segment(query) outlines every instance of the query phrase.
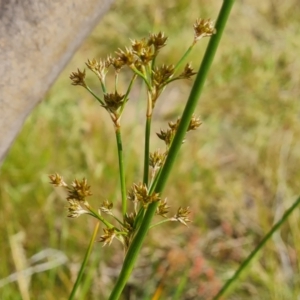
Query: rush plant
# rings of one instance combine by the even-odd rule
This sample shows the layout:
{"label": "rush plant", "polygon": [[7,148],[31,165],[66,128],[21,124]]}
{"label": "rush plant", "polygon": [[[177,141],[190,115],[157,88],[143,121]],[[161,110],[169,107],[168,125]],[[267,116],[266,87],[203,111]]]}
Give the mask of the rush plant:
{"label": "rush plant", "polygon": [[[76,282],[69,299],[73,299],[79,284],[99,228],[100,222],[104,225],[102,234],[98,240],[105,245],[110,245],[115,239],[120,242],[124,250],[125,256],[123,266],[116,284],[109,299],[119,299],[123,289],[132,271],[146,235],[150,228],[165,222],[179,222],[185,225],[189,222],[189,207],[179,207],[175,215],[168,217],[169,207],[166,199],[161,196],[180,147],[184,140],[187,132],[198,128],[201,124],[200,119],[193,114],[201,92],[228,17],[234,1],[224,1],[216,25],[209,19],[199,19],[193,24],[194,32],[191,44],[178,62],[172,65],[158,64],[157,59],[162,49],[166,46],[168,38],[164,33],[151,34],[146,38],[139,40],[132,40],[130,47],[117,50],[114,55],[110,55],[101,60],[91,59],[86,62],[86,67],[98,77],[102,92],[98,94],[89,87],[86,78],[86,70],[78,70],[70,75],[73,85],[85,88],[109,114],[114,128],[116,139],[119,170],[121,213],[115,210],[115,201],[105,201],[94,208],[87,199],[92,196],[91,188],[85,178],[81,180],[76,179],[68,185],[58,173],[49,176],[51,184],[57,187],[61,187],[67,190],[68,217],[76,218],[84,214],[92,217],[98,220]],[[130,189],[125,181],[123,150],[125,144],[122,139],[122,115],[131,95],[131,91],[138,78],[145,83],[146,88],[145,99],[145,127],[143,177],[139,182],[130,184]],[[151,153],[150,144],[151,124],[153,113],[161,95],[169,84],[179,80],[189,79],[198,74],[182,115],[176,120],[168,122],[167,128],[157,133],[157,137],[165,142],[165,150],[156,149]],[[199,71],[195,72],[190,63],[185,63],[189,54],[200,40],[206,37],[211,37]],[[119,78],[125,68],[132,73],[127,88],[123,91],[119,86]],[[112,90],[107,86],[106,76],[111,70],[114,75],[114,82]],[[153,224],[152,219],[155,214],[164,218],[159,223]]]}

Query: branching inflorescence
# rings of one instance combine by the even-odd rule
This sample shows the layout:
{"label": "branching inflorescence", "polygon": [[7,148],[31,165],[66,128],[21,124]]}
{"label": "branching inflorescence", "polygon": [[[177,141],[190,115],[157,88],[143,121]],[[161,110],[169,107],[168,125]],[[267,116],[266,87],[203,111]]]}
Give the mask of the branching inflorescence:
{"label": "branching inflorescence", "polygon": [[[91,93],[109,114],[114,125],[117,142],[119,163],[122,206],[122,212],[121,217],[114,212],[113,202],[106,200],[96,209],[91,206],[87,200],[92,194],[86,179],[79,180],[75,179],[70,185],[66,184],[61,176],[57,174],[49,175],[50,183],[57,187],[62,187],[67,190],[68,212],[68,217],[76,218],[83,214],[87,214],[101,221],[105,226],[100,241],[109,246],[115,237],[124,245],[125,250],[127,250],[141,223],[149,205],[154,202],[158,203],[156,210],[156,214],[164,218],[164,220],[152,226],[169,221],[176,221],[186,225],[189,221],[189,208],[179,207],[175,215],[168,218],[169,207],[166,199],[162,199],[160,194],[153,192],[166,158],[181,119],[168,123],[168,128],[156,134],[165,144],[165,149],[150,152],[150,131],[152,114],[159,97],[168,84],[176,80],[191,78],[195,73],[189,62],[178,72],[194,45],[203,37],[209,37],[216,32],[213,24],[210,20],[198,19],[194,25],[194,37],[190,46],[176,65],[157,65],[156,60],[161,50],[166,44],[168,38],[164,33],[150,34],[148,38],[131,41],[131,47],[117,50],[114,56],[110,55],[105,59],[101,60],[92,59],[87,61],[86,65],[99,79],[102,91],[101,95],[96,95],[86,82],[86,71],[77,70],[70,75],[73,85],[82,86]],[[125,174],[123,165],[123,150],[121,134],[121,117],[125,106],[128,101],[132,87],[137,78],[141,78],[146,83],[146,121],[144,163],[144,176],[142,182],[134,183],[126,192]],[[125,67],[130,69],[132,74],[126,91],[120,91],[118,85],[118,78]],[[106,75],[111,68],[114,72],[115,84],[113,91],[107,92]],[[188,131],[197,129],[201,124],[199,118],[193,116],[189,124]],[[127,212],[127,201],[133,203],[133,211]]]}

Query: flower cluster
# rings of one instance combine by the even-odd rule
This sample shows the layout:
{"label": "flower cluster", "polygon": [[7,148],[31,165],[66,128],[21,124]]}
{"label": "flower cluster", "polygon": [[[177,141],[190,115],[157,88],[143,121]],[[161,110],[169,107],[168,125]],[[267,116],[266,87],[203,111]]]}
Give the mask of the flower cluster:
{"label": "flower cluster", "polygon": [[[169,148],[174,137],[178,128],[181,119],[179,117],[176,122],[169,122],[168,124],[169,128],[166,130],[160,130],[160,133],[157,133],[157,135],[160,139],[164,141],[167,147],[167,149]],[[193,116],[191,120],[190,121],[187,131],[189,131],[197,129],[201,124],[200,118]]]}
{"label": "flower cluster", "polygon": [[214,27],[214,23],[209,19],[197,19],[194,25],[194,38],[195,42],[199,40],[203,37],[209,37],[216,33],[216,29]]}
{"label": "flower cluster", "polygon": [[[181,121],[180,117],[174,122],[169,122],[167,130],[160,130],[157,136],[165,142],[166,147],[165,151],[156,150],[150,153],[150,130],[152,114],[158,99],[168,84],[176,80],[189,79],[196,74],[189,62],[184,65],[185,59],[198,40],[213,35],[216,31],[210,19],[197,19],[194,25],[194,37],[193,42],[176,64],[157,64],[157,57],[162,49],[166,46],[168,38],[162,31],[139,40],[131,40],[131,46],[118,49],[113,55],[109,55],[104,59],[88,59],[85,64],[88,69],[95,74],[100,82],[101,91],[98,95],[89,87],[86,81],[86,71],[77,70],[71,73],[70,78],[73,85],[82,86],[93,95],[103,108],[108,112],[115,127],[119,159],[122,205],[122,218],[119,218],[114,209],[114,203],[107,200],[103,201],[99,208],[94,209],[87,200],[92,194],[86,179],[79,180],[75,179],[69,186],[59,174],[49,175],[50,183],[56,187],[62,187],[67,191],[68,217],[76,218],[83,214],[88,214],[99,220],[105,225],[100,240],[105,245],[110,245],[115,237],[121,242],[127,250],[144,218],[146,211],[151,207],[156,209],[156,215],[165,218],[159,224],[168,221],[176,221],[186,225],[190,221],[188,217],[190,212],[188,208],[179,207],[176,214],[172,217],[167,217],[170,208],[167,203],[167,199],[162,200],[160,194],[154,191],[165,162],[168,156],[170,148]],[[129,100],[129,96],[133,85],[137,77],[144,81],[146,88],[146,116],[144,176],[143,181],[137,184],[134,182],[126,194],[126,187],[122,153],[123,149],[121,135],[121,117],[126,104]],[[126,68],[132,73],[127,88],[121,92],[118,84],[121,71]],[[106,84],[106,76],[110,70],[113,70],[115,78],[112,93]],[[198,129],[201,124],[200,119],[193,116],[189,123],[187,131]],[[133,210],[128,212],[127,207],[127,202],[132,203]],[[151,173],[151,182],[147,179]],[[111,223],[106,217],[113,219]]]}
{"label": "flower cluster", "polygon": [[92,195],[90,188],[91,187],[87,185],[87,181],[84,177],[81,182],[76,179],[72,182],[70,186],[67,185],[59,174],[56,173],[52,175],[49,175],[50,183],[57,187],[62,187],[66,188],[67,192],[67,200],[69,205],[68,208],[68,217],[72,218],[76,218],[83,214],[90,214],[90,206],[86,198]]}
{"label": "flower cluster", "polygon": [[139,203],[145,208],[147,208],[148,205],[154,202],[156,202],[160,200],[160,197],[158,193],[149,194],[148,189],[146,185],[142,183],[136,184],[134,183],[130,190],[128,191],[128,195],[127,199],[135,203],[135,204]]}

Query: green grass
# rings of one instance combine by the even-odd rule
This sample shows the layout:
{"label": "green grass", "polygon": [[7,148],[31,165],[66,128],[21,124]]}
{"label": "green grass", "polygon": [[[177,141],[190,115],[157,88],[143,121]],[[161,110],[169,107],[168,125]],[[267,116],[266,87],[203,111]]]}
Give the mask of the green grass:
{"label": "green grass", "polygon": [[[197,111],[203,122],[199,130],[190,134],[182,148],[165,193],[174,211],[178,205],[189,205],[193,212],[193,222],[188,228],[166,224],[151,231],[131,281],[132,293],[139,299],[150,299],[160,286],[162,293],[161,299],[170,299],[181,292],[179,299],[210,299],[261,239],[300,193],[300,128],[299,77],[300,61],[297,56],[300,46],[298,19],[300,9],[294,0],[282,2],[276,1],[251,1],[251,5],[237,1],[227,27]],[[71,290],[74,278],[85,253],[94,225],[92,221],[84,216],[74,220],[66,218],[64,195],[49,185],[47,175],[57,171],[69,181],[86,176],[92,186],[94,205],[106,199],[119,200],[117,153],[113,128],[107,115],[84,90],[70,85],[68,73],[82,67],[87,58],[104,56],[133,39],[148,35],[149,31],[163,30],[169,37],[169,42],[163,53],[163,59],[171,63],[179,58],[192,38],[191,26],[197,17],[217,17],[219,1],[209,4],[205,1],[129,1],[118,1],[83,45],[52,88],[43,102],[32,113],[2,166],[0,177],[0,258],[0,279],[16,271],[16,265],[9,242],[15,233],[24,232],[26,236],[21,247],[27,258],[46,248],[53,248],[63,251],[70,259],[66,265],[32,276],[30,287],[31,299],[65,299]],[[300,231],[299,210],[296,210],[279,232],[266,246],[228,295],[228,299],[297,299],[300,293]],[[108,297],[122,262],[122,253],[115,241],[109,248],[96,243],[85,279],[84,294],[81,299],[104,299]],[[143,148],[141,142],[143,135],[143,94],[136,90],[136,96],[125,109],[123,137],[128,185],[142,177]],[[157,108],[153,125],[156,131],[178,116],[187,98],[191,82],[169,85]],[[0,289],[2,299],[22,299],[17,283],[10,283]],[[199,65],[206,41],[189,57],[195,67]],[[153,133],[153,146],[164,147]],[[147,281],[146,289],[139,287]],[[186,274],[187,280],[182,280],[182,274]]]}

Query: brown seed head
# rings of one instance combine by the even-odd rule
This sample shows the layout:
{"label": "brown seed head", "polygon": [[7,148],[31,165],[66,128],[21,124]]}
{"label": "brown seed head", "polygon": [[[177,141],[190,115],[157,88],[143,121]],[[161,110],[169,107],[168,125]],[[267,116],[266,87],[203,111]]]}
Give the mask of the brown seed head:
{"label": "brown seed head", "polygon": [[149,161],[149,165],[154,169],[160,168],[162,165],[164,161],[165,155],[165,153],[162,153],[158,150],[154,151],[156,152],[150,153]]}
{"label": "brown seed head", "polygon": [[120,49],[118,50],[120,51],[116,52],[117,58],[118,61],[124,65],[128,65],[129,66],[133,64],[135,60],[135,57],[132,49],[125,48],[125,51],[124,51]]}
{"label": "brown seed head", "polygon": [[145,209],[150,203],[155,202],[160,200],[160,197],[158,193],[154,193],[150,195],[148,195],[148,190],[146,185],[142,183],[138,183],[140,184],[135,184],[133,185],[134,191],[137,201],[138,201],[142,204]]}
{"label": "brown seed head", "polygon": [[153,49],[150,47],[144,47],[139,54],[137,54],[140,60],[142,65],[146,65],[151,61],[152,61],[155,55],[154,56]]}
{"label": "brown seed head", "polygon": [[124,229],[130,233],[133,232],[134,228],[134,224],[136,216],[136,213],[130,213],[129,216],[126,212],[124,219]]}
{"label": "brown seed head", "polygon": [[85,214],[89,213],[89,211],[82,207],[80,202],[79,201],[74,199],[69,199],[71,200],[68,200],[69,205],[68,208],[68,217],[72,218],[76,218],[83,214]]}
{"label": "brown seed head", "polygon": [[168,124],[170,128],[172,131],[176,131],[179,125],[181,118],[178,118],[176,122],[171,122],[173,121],[168,122]]}
{"label": "brown seed head", "polygon": [[63,177],[56,173],[48,176],[50,180],[50,183],[54,185],[56,187],[67,187],[67,184],[64,182]]}
{"label": "brown seed head", "polygon": [[214,27],[214,23],[209,19],[197,19],[194,25],[194,40],[197,41],[201,39],[203,37],[209,37],[216,33],[216,29]]}
{"label": "brown seed head", "polygon": [[185,208],[179,207],[179,208],[176,214],[173,218],[169,219],[172,221],[177,221],[185,225],[186,227],[188,222],[191,222],[188,217],[188,216],[190,213],[189,207]]}
{"label": "brown seed head", "polygon": [[71,187],[68,187],[68,195],[67,200],[75,200],[82,201],[84,202],[86,197],[91,196],[92,194],[90,190],[90,186],[87,185],[87,181],[84,177],[81,182],[76,179],[72,182]]}
{"label": "brown seed head", "polygon": [[189,126],[187,131],[194,130],[196,130],[202,123],[201,124],[200,118],[193,116],[191,119]]}
{"label": "brown seed head", "polygon": [[167,146],[169,146],[171,143],[173,139],[175,132],[173,130],[169,129],[167,130],[160,130],[160,133],[156,133],[159,138],[164,141]]}
{"label": "brown seed head", "polygon": [[149,46],[153,45],[155,49],[156,52],[163,47],[166,46],[166,42],[168,38],[169,37],[165,36],[163,32],[159,32],[158,34],[150,34],[149,38],[148,39],[148,44]]}
{"label": "brown seed head", "polygon": [[167,217],[167,213],[169,212],[169,208],[170,208],[167,204],[167,199],[165,199],[160,201],[156,211],[156,214],[161,216],[165,218]]}
{"label": "brown seed head", "polygon": [[192,68],[190,63],[189,63],[187,64],[186,65],[184,70],[178,77],[178,78],[183,79],[188,79],[192,77],[193,75],[198,74],[192,70],[194,69]]}
{"label": "brown seed head", "polygon": [[73,72],[70,74],[70,78],[72,81],[72,85],[77,85],[85,87],[87,87],[85,81],[85,68],[82,73],[78,68],[77,71],[78,72]]}
{"label": "brown seed head", "polygon": [[145,49],[147,46],[147,41],[144,39],[140,40],[131,40],[132,48],[133,52],[138,56],[142,53],[143,49]]}
{"label": "brown seed head", "polygon": [[135,188],[133,185],[128,192],[127,195],[127,199],[133,202],[137,202],[138,201],[137,198],[135,190]]}
{"label": "brown seed head", "polygon": [[163,64],[162,66],[158,67],[156,67],[153,71],[153,80],[155,84],[159,89],[163,87],[167,82],[174,74],[174,69],[175,69],[174,65],[167,65]]}
{"label": "brown seed head", "polygon": [[94,59],[90,60],[87,61],[86,64],[89,69],[97,75],[100,80],[100,81],[104,82],[105,77],[107,73],[109,65],[110,65],[110,60],[101,60],[97,61],[94,57]]}
{"label": "brown seed head", "polygon": [[116,232],[115,228],[103,228],[104,234],[101,236],[99,241],[104,243],[103,247],[104,246],[108,244],[109,245],[110,245],[112,241],[115,237],[116,236]]}
{"label": "brown seed head", "polygon": [[112,211],[111,211],[113,207],[113,203],[108,201],[109,200],[105,200],[100,207],[100,210],[105,213],[111,215],[112,215]]}
{"label": "brown seed head", "polygon": [[108,93],[104,94],[105,108],[112,112],[113,113],[117,111],[119,107],[121,107],[125,100],[125,95],[119,94],[116,90],[115,93]]}
{"label": "brown seed head", "polygon": [[120,72],[121,68],[125,65],[124,61],[117,59],[119,58],[109,56],[108,59],[111,65],[115,68],[116,72]]}

